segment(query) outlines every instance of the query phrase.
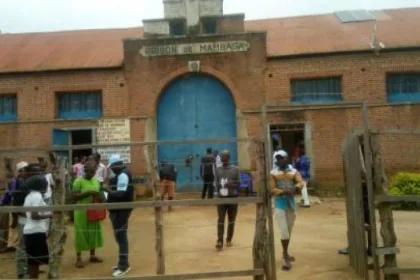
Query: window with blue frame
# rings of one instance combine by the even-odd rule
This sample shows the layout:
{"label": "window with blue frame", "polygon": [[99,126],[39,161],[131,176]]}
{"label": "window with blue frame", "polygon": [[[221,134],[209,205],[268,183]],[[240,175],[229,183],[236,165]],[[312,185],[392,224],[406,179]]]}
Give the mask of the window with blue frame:
{"label": "window with blue frame", "polygon": [[394,74],[388,74],[387,79],[387,98],[388,102],[392,103],[411,102],[420,102],[420,73],[396,73]]}
{"label": "window with blue frame", "polygon": [[67,119],[95,118],[102,117],[102,91],[90,91],[88,92],[59,92],[57,95],[58,106],[57,115],[58,118]]}
{"label": "window with blue frame", "polygon": [[0,97],[0,121],[13,121],[17,120],[17,95],[15,94],[1,94]]}
{"label": "window with blue frame", "polygon": [[308,79],[296,79],[291,81],[292,94],[291,99],[292,102],[305,103],[323,103],[338,102],[343,101],[343,98],[341,88],[341,77],[330,77],[332,78]]}

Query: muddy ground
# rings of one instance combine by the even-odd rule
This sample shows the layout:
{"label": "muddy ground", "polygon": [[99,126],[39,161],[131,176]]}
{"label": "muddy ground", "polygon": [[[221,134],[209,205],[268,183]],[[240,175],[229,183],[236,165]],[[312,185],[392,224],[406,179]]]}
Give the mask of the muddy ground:
{"label": "muddy ground", "polygon": [[[165,234],[166,274],[173,274],[248,269],[252,268],[252,246],[255,224],[255,205],[240,206],[233,247],[217,253],[214,248],[216,237],[216,207],[177,207],[172,213],[165,212]],[[284,272],[278,269],[278,279],[285,280],[320,279],[324,280],[357,279],[349,266],[348,257],[337,254],[337,249],[344,247],[346,243],[346,222],[344,201],[340,199],[327,199],[320,204],[314,205],[309,209],[299,209],[290,250],[297,260],[291,272]],[[156,259],[154,249],[154,215],[152,209],[142,209],[135,211],[130,221],[129,230],[131,271],[128,276],[154,275],[156,268]],[[66,251],[62,271],[62,278],[87,278],[108,277],[117,259],[117,249],[110,226],[107,220],[104,224],[105,246],[98,251],[98,255],[104,259],[104,264],[87,264],[85,269],[78,269],[74,268],[75,258],[73,250],[72,227],[69,228],[69,235],[66,245]],[[395,212],[396,228],[401,250],[398,261],[401,267],[420,267],[420,240],[417,228],[420,223],[420,214],[415,212]],[[12,254],[1,255],[0,278],[5,279],[15,278],[15,267]],[[281,250],[279,233],[275,227],[276,252],[278,268],[281,264]],[[401,276],[403,280],[420,279],[420,276]],[[245,277],[237,279],[251,279]],[[41,278],[46,278],[44,273]],[[85,260],[89,255],[85,254]]]}

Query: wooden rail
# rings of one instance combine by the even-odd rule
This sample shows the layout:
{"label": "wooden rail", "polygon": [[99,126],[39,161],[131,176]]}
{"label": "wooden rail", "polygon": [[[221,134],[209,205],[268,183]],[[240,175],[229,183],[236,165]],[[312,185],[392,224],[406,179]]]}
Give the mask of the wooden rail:
{"label": "wooden rail", "polygon": [[[146,276],[142,276],[124,277],[124,279],[133,280],[188,280],[199,279],[222,278],[240,277],[249,276],[259,276],[264,275],[264,269],[252,269],[250,270],[229,271],[221,272],[194,273],[188,274],[168,275]],[[112,277],[100,278],[94,277],[96,278],[78,278],[78,280],[113,280],[116,279]],[[70,278],[73,279],[75,278]]]}
{"label": "wooden rail", "polygon": [[55,145],[51,147],[47,146],[37,146],[22,148],[1,148],[0,153],[11,153],[15,154],[19,153],[34,152],[59,151],[82,150],[89,149],[106,148],[110,148],[140,146],[157,145],[155,146],[166,145],[193,144],[196,143],[233,143],[253,141],[258,139],[255,137],[249,137],[245,138],[225,138],[203,139],[192,139],[172,140],[150,141],[134,141],[125,143],[103,144],[76,145]]}
{"label": "wooden rail", "polygon": [[192,199],[188,200],[144,201],[140,201],[120,203],[106,203],[84,204],[72,204],[62,205],[44,206],[34,207],[12,206],[4,206],[0,207],[0,213],[14,213],[23,212],[40,211],[38,212],[47,211],[60,212],[85,209],[107,209],[112,210],[132,208],[152,208],[170,206],[214,206],[222,204],[254,204],[263,202],[261,197],[239,197],[237,198],[219,198],[210,200]]}
{"label": "wooden rail", "polygon": [[410,202],[415,202],[420,203],[420,195],[406,195],[400,196],[382,195],[378,195],[376,196],[375,197],[375,204],[390,203]]}
{"label": "wooden rail", "polygon": [[384,274],[387,275],[391,275],[408,274],[420,274],[420,268],[384,268],[383,271]]}

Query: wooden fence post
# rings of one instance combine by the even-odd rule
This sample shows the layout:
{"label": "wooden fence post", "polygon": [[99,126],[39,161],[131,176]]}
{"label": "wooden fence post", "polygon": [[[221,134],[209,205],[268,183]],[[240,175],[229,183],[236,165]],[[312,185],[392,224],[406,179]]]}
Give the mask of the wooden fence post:
{"label": "wooden fence post", "polygon": [[[52,221],[50,241],[50,261],[49,266],[48,279],[60,279],[60,269],[64,252],[64,247],[67,237],[67,230],[65,220],[65,212],[58,212],[54,214]],[[69,181],[69,175],[67,171],[67,163],[66,159],[61,157],[57,158],[54,153],[50,153],[50,159],[52,167],[52,174],[55,184],[52,190],[53,198],[53,205],[64,205],[65,201],[68,179]]]}
{"label": "wooden fence post", "polygon": [[[10,214],[8,213],[0,213],[0,252],[4,252],[4,251],[8,250],[9,231],[10,223]],[[13,177],[14,175],[12,165],[12,159],[8,157],[4,157],[5,171],[5,175],[6,189],[8,183]]]}
{"label": "wooden fence post", "polygon": [[263,200],[264,205],[268,218],[268,245],[270,265],[270,274],[266,276],[271,280],[277,280],[275,246],[274,234],[273,217],[273,213],[271,196],[269,188],[269,182],[271,167],[271,159],[272,155],[270,149],[271,145],[270,130],[269,123],[267,115],[267,109],[264,104],[262,107],[262,122],[264,130],[264,154],[265,158],[263,167],[265,172],[264,173],[263,187],[261,193]]}
{"label": "wooden fence post", "polygon": [[253,246],[253,259],[254,269],[264,269],[264,275],[254,276],[254,280],[263,280],[265,274],[269,280],[271,274],[270,267],[270,262],[268,244],[269,240],[268,239],[268,234],[266,226],[267,222],[267,213],[263,203],[258,203],[256,206],[256,225]]}
{"label": "wooden fence post", "polygon": [[165,264],[164,243],[163,222],[163,218],[162,207],[155,207],[155,227],[156,233],[155,231],[156,240],[155,249],[157,256],[157,274],[160,275],[164,275],[165,273]]}
{"label": "wooden fence post", "polygon": [[[373,176],[375,188],[374,187],[375,195],[387,195],[387,182],[386,175],[384,169],[378,136],[371,134],[370,141],[371,139],[371,144],[373,160],[373,169],[374,173]],[[381,229],[380,230],[381,236],[383,240],[384,247],[395,248],[397,243],[397,238],[394,227],[394,222],[392,210],[391,205],[386,203],[382,203],[377,207],[379,212]],[[397,260],[395,252],[394,254],[386,254],[384,257],[384,268],[397,268]],[[399,275],[386,274],[384,277],[385,280],[398,280],[400,279]]]}

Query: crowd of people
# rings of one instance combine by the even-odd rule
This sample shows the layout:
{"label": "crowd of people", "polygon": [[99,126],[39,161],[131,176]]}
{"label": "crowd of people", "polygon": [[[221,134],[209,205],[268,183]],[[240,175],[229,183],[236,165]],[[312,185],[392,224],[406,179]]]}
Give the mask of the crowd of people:
{"label": "crowd of people", "polygon": [[[134,189],[130,172],[119,155],[114,153],[108,160],[108,165],[103,165],[100,154],[94,154],[88,157],[76,158],[72,170],[72,183],[71,194],[73,202],[77,204],[125,202],[134,201]],[[302,206],[310,207],[306,187],[309,176],[310,162],[302,145],[297,156],[290,165],[287,152],[283,150],[275,151],[273,158],[274,163],[270,175],[270,188],[274,202],[274,216],[280,230],[284,262],[282,267],[285,271],[290,269],[295,258],[290,255],[288,249],[295,220],[295,209],[296,205],[294,197],[298,188],[302,190]],[[39,267],[49,263],[48,238],[51,226],[52,212],[41,212],[31,211],[13,215],[11,228],[17,231],[16,245],[17,277],[21,279],[37,279],[41,272]],[[19,162],[16,166],[17,175],[9,182],[6,193],[2,196],[1,205],[9,205],[29,207],[52,205],[54,180],[45,162],[33,163]],[[231,163],[229,150],[225,150],[220,154],[208,148],[201,162],[200,174],[203,181],[202,198],[212,198],[215,192],[220,199],[239,197],[240,173],[239,168]],[[89,252],[88,263],[92,264],[104,262],[95,252],[105,244],[102,229],[102,222],[106,217],[106,209],[98,210],[73,210],[75,262],[75,268],[83,269],[87,264],[83,259],[83,252]],[[127,237],[128,223],[132,209],[109,210],[109,216],[119,250],[119,261],[110,274],[114,277],[122,277],[130,271],[128,238]],[[233,246],[235,223],[238,212],[238,204],[229,203],[217,205],[217,236],[215,248],[219,250]],[[174,199],[177,171],[173,164],[162,162],[159,171],[161,200],[167,195],[169,200]],[[224,236],[226,215],[228,222],[226,240]]]}
{"label": "crowd of people", "polygon": [[[8,184],[7,190],[2,197],[0,205],[7,205],[31,207],[31,211],[13,214],[12,218],[11,229],[18,232],[11,245],[16,247],[17,279],[38,279],[41,272],[40,266],[49,264],[49,246],[48,241],[51,231],[51,220],[54,214],[50,211],[46,212],[33,211],[33,207],[52,205],[54,182],[52,174],[47,171],[47,164],[43,161],[36,163],[19,162],[16,166],[16,175]],[[131,174],[123,162],[120,155],[116,154],[109,157],[107,167],[102,163],[100,154],[95,154],[86,158],[76,159],[71,174],[73,178],[71,192],[73,202],[79,204],[109,202],[131,202],[134,198],[134,190]],[[75,266],[81,269],[85,267],[82,257],[82,252],[89,252],[89,263],[100,263],[104,261],[96,255],[96,250],[103,246],[102,222],[106,217],[106,209],[97,210],[75,210],[73,214],[74,230],[74,245],[76,256]],[[132,209],[120,209],[116,210],[109,210],[109,216],[114,232],[115,239],[119,249],[119,260],[117,264],[112,270],[112,277],[122,277],[130,271],[130,267],[128,259],[129,249],[127,234],[128,222]]]}

